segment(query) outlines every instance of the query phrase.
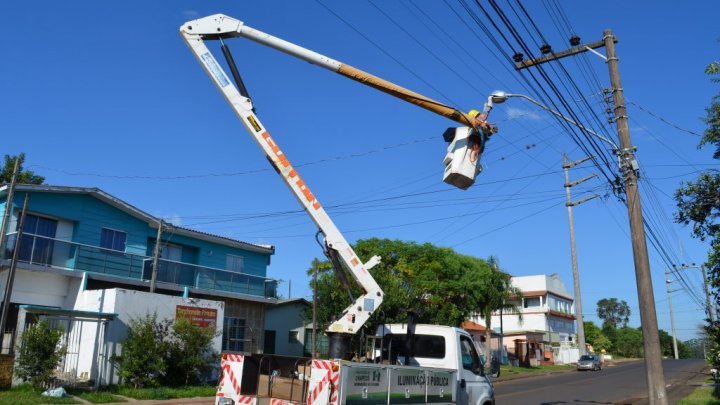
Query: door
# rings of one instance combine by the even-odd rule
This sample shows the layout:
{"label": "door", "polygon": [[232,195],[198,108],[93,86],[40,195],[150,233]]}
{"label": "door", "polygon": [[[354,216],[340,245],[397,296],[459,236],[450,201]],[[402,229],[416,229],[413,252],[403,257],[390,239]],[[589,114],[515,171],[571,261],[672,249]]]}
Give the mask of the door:
{"label": "door", "polygon": [[489,380],[485,376],[480,358],[475,344],[469,336],[458,334],[459,354],[459,366],[458,375],[460,379],[457,400],[458,405],[475,405],[482,404],[493,395]]}
{"label": "door", "polygon": [[167,244],[162,245],[160,257],[162,259],[157,276],[157,280],[160,281],[176,284],[180,284],[180,275],[183,266],[180,262],[182,261],[182,247],[177,245]]}
{"label": "door", "polygon": [[276,330],[265,330],[264,335],[264,354],[275,354],[276,336]]}

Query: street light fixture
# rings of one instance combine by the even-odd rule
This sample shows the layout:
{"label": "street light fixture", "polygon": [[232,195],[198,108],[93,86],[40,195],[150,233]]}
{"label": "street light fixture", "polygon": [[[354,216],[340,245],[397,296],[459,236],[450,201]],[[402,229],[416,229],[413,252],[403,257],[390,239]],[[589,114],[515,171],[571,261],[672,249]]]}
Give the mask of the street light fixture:
{"label": "street light fixture", "polygon": [[554,115],[592,135],[611,145],[614,151],[617,151],[619,148],[612,140],[589,129],[557,111],[552,109],[546,105],[526,95],[522,94],[508,93],[501,90],[497,90],[492,92],[489,98],[493,103],[498,104],[503,103],[512,97],[521,98],[526,100],[549,112]]}

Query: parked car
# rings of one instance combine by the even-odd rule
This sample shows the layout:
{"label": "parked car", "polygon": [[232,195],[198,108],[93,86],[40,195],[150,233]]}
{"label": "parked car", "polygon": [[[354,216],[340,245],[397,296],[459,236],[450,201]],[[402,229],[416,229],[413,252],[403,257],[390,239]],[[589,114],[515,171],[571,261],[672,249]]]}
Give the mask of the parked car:
{"label": "parked car", "polygon": [[585,355],[581,356],[577,363],[577,370],[581,371],[584,370],[590,370],[594,371],[601,370],[601,361],[599,356],[590,354],[591,355]]}

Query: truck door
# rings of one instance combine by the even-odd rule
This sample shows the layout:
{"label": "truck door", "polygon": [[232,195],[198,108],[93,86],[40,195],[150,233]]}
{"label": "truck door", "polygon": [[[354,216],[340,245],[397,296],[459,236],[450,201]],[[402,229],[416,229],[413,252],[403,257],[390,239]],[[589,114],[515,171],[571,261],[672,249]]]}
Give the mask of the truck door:
{"label": "truck door", "polygon": [[459,344],[460,366],[458,371],[459,385],[457,400],[458,405],[480,405],[484,404],[492,398],[492,391],[489,383],[484,374],[480,358],[473,342],[469,337],[463,335],[459,335]]}

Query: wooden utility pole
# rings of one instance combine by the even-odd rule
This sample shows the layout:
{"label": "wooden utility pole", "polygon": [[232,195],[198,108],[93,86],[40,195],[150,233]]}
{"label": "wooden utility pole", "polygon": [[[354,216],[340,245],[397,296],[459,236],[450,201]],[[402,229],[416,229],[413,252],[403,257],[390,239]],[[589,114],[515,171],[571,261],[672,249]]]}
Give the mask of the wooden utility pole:
{"label": "wooden utility pole", "polygon": [[312,353],[311,358],[315,359],[317,355],[317,315],[316,311],[317,307],[317,278],[319,266],[319,260],[314,259],[312,263],[313,269],[313,296],[312,319],[312,323],[313,327],[312,332]]}
{"label": "wooden utility pole", "polygon": [[594,195],[574,202],[572,201],[570,189],[574,186],[582,183],[592,178],[596,177],[596,175],[589,176],[571,183],[569,177],[569,169],[591,159],[591,157],[587,157],[578,161],[568,162],[567,155],[563,154],[563,166],[565,177],[566,203],[568,214],[572,265],[575,302],[575,313],[577,325],[577,342],[580,356],[586,354],[586,346],[584,330],[584,323],[582,309],[581,292],[578,267],[576,250],[574,226],[572,211],[572,207],[598,197],[598,195]]}
{"label": "wooden utility pole", "polygon": [[153,257],[151,278],[150,283],[150,291],[151,293],[155,292],[160,255],[161,255],[161,240],[163,229],[163,220],[161,219],[158,224],[158,229],[155,246]]}
{"label": "wooden utility pole", "polygon": [[[2,307],[2,311],[0,317],[0,348],[2,347],[8,316],[14,282],[14,278],[23,235],[23,229],[29,202],[29,193],[26,192],[23,205],[22,213],[19,222],[18,232],[16,234],[16,239],[7,280],[5,288]],[[12,347],[9,351],[12,352]]]}
{"label": "wooden utility pole", "polygon": [[[612,34],[611,30],[605,29],[603,35],[603,44],[606,49],[606,61],[608,65],[615,111],[615,117],[620,145],[619,156],[625,192],[630,228],[642,329],[649,405],[667,405],[667,401],[661,357],[657,320],[642,212],[637,181],[637,163],[634,157],[634,150],[630,138],[627,115],[619,73],[618,60],[615,51],[616,38]],[[517,70],[544,63],[591,50],[597,43],[583,45],[534,60],[521,62],[516,65]]]}
{"label": "wooden utility pole", "polygon": [[9,217],[12,209],[13,204],[14,192],[18,175],[20,158],[18,156],[15,161],[14,169],[9,188],[5,206],[4,211],[2,222],[0,226],[0,254],[4,251],[3,248],[5,242],[7,225],[9,221]]}

